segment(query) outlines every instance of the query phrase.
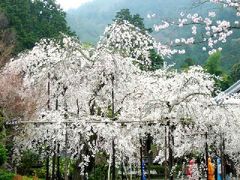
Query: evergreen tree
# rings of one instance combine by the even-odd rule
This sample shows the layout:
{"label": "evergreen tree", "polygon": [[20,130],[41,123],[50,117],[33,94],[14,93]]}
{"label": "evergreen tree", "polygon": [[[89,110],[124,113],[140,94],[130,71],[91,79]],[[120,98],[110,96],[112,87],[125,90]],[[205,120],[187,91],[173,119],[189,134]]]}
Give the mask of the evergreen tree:
{"label": "evergreen tree", "polygon": [[150,28],[146,28],[144,24],[144,19],[138,14],[136,14],[132,15],[129,9],[121,9],[116,15],[114,21],[117,20],[115,21],[122,22],[124,20],[128,21],[130,23],[136,27],[138,27],[141,31],[142,29],[143,33],[146,31],[151,33],[153,30]]}
{"label": "evergreen tree", "polygon": [[207,72],[209,73],[217,76],[221,78],[220,79],[216,78],[215,80],[218,87],[222,89],[220,90],[226,90],[232,83],[231,78],[223,69],[221,65],[221,52],[217,51],[219,52],[213,53],[215,54],[210,55],[206,62],[204,66]]}
{"label": "evergreen tree", "polygon": [[195,65],[196,64],[194,60],[192,58],[188,58],[184,60],[184,62],[181,67],[183,69],[187,69],[191,66]]}
{"label": "evergreen tree", "polygon": [[223,73],[223,69],[222,69],[220,60],[221,58],[221,54],[219,51],[215,53],[211,55],[210,55],[206,62],[204,66],[208,73],[209,72],[211,74],[218,76],[222,75]]}
{"label": "evergreen tree", "polygon": [[151,51],[150,49],[150,53],[151,65],[150,70],[154,70],[152,71],[159,69],[163,66],[163,58],[158,54],[157,54],[156,50],[152,49]]}
{"label": "evergreen tree", "polygon": [[120,22],[124,20],[129,21],[127,22],[132,23],[132,16],[129,9],[122,9],[118,12],[117,12],[114,20],[116,20]]}
{"label": "evergreen tree", "polygon": [[16,33],[14,29],[9,26],[9,21],[5,14],[0,10],[0,68],[4,66],[6,62],[10,59],[13,51],[14,51],[16,40]]}
{"label": "evergreen tree", "polygon": [[43,38],[56,38],[59,36],[59,32],[61,32],[69,35],[73,35],[66,23],[65,16],[66,16],[65,12],[61,9],[59,5],[57,5],[55,0],[33,0],[35,1],[29,0],[0,0],[0,9],[5,13],[8,18],[10,26],[16,30],[17,38],[17,42],[15,52],[17,53],[25,49],[29,49],[33,47],[36,42]]}

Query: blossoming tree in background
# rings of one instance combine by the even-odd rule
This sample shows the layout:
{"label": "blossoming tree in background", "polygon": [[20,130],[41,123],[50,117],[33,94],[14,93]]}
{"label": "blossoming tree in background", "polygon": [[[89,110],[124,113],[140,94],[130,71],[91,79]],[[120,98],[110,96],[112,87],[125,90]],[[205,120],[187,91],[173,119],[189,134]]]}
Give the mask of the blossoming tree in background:
{"label": "blossoming tree in background", "polygon": [[[179,19],[174,21],[168,21],[164,20],[159,24],[155,24],[154,27],[155,31],[160,31],[172,27],[181,28],[185,28],[191,35],[185,38],[181,37],[176,37],[169,42],[165,45],[162,45],[161,41],[158,46],[160,51],[162,50],[162,46],[166,47],[165,52],[169,55],[178,53],[181,54],[185,53],[185,50],[183,49],[184,45],[201,44],[202,51],[207,51],[210,55],[218,51],[222,51],[221,44],[225,43],[230,36],[235,32],[233,31],[240,29],[239,23],[240,9],[240,5],[238,1],[232,0],[210,0],[204,1],[200,0],[193,3],[193,9],[197,7],[206,5],[212,7],[213,10],[209,10],[207,15],[199,13],[193,11],[189,12],[188,10],[179,14]],[[219,18],[217,9],[222,7],[227,10],[228,8],[232,12],[232,16],[236,20],[227,19],[223,19]],[[148,18],[155,18],[156,14],[148,15]]]}

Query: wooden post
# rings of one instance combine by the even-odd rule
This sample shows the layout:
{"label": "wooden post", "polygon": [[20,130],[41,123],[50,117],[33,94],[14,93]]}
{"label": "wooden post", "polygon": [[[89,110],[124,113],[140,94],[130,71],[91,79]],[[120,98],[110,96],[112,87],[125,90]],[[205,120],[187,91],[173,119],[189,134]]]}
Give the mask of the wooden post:
{"label": "wooden post", "polygon": [[[68,142],[68,124],[66,121],[65,132],[65,151],[64,149],[65,156],[64,171],[64,180],[68,180],[68,158],[67,160],[68,156],[67,158]],[[67,86],[63,86],[62,97],[63,95],[64,101],[64,110],[66,113],[64,114],[64,118],[67,119],[68,117],[67,115],[68,109],[66,100],[65,95],[68,88]]]}
{"label": "wooden post", "polygon": [[140,137],[140,162],[141,176],[141,180],[143,180],[143,175],[144,175],[142,163],[143,163],[143,155],[142,150],[143,152],[142,147],[142,140]]}
{"label": "wooden post", "polygon": [[47,151],[46,164],[46,180],[47,180],[51,179],[49,177],[49,147],[47,147]]}
{"label": "wooden post", "polygon": [[121,168],[121,179],[123,180],[124,178],[124,168],[123,165],[124,167],[123,159],[122,157]]}
{"label": "wooden post", "polygon": [[206,170],[207,180],[209,179],[208,174],[208,142],[207,144],[208,135],[206,131],[205,136],[205,141],[206,139],[205,148],[205,152],[206,158],[205,156],[206,159],[206,163],[205,161],[206,165]]}
{"label": "wooden post", "polygon": [[[49,146],[48,145],[47,150],[46,154],[47,152],[46,163],[46,180],[49,180],[50,179],[49,172]],[[50,110],[50,73],[48,73],[48,79],[47,90],[48,98],[47,105],[47,109]]]}
{"label": "wooden post", "polygon": [[168,168],[169,173],[168,171],[169,176],[169,180],[173,180],[174,176],[173,178],[173,170],[172,172],[173,165],[173,160],[174,162],[173,155],[173,150],[174,142],[173,131],[174,127],[173,125],[171,126],[170,124],[169,128],[168,139],[169,155],[169,170]]}
{"label": "wooden post", "polygon": [[52,180],[56,179],[55,178],[55,167],[56,153],[56,142],[54,142],[54,150],[53,148],[54,154],[52,158]]}
{"label": "wooden post", "polygon": [[58,142],[57,149],[57,180],[60,180],[61,179],[60,168],[60,145]]}
{"label": "wooden post", "polygon": [[50,109],[50,73],[48,73],[48,81],[47,90],[48,96],[47,107],[49,111]]}
{"label": "wooden post", "polygon": [[112,158],[112,180],[115,180],[116,179],[115,172],[115,143],[113,139],[112,141],[112,149],[113,153]]}
{"label": "wooden post", "polygon": [[225,162],[225,157],[224,153],[225,149],[225,139],[222,133],[221,136],[221,149],[220,147],[221,153],[221,164],[222,178],[224,180],[226,179]]}
{"label": "wooden post", "polygon": [[65,153],[65,157],[64,170],[64,180],[68,180],[68,164],[67,155],[68,145],[67,140],[68,142],[67,126],[68,125],[66,122],[66,126],[65,139],[65,151],[64,149]]}
{"label": "wooden post", "polygon": [[165,126],[165,143],[164,152],[165,160],[164,165],[165,169],[164,174],[165,172],[165,180],[167,180],[168,173],[167,168],[167,126]]}
{"label": "wooden post", "polygon": [[[57,165],[56,163],[57,168],[56,172],[56,176],[53,176],[53,180],[55,178],[58,180],[62,179],[61,178],[60,173],[60,144],[58,143],[56,148],[56,143],[55,141],[54,147],[54,151],[53,166],[53,173],[51,174],[54,174],[55,164],[56,156],[57,158]],[[59,105],[58,101],[58,97],[57,96],[55,103],[55,109],[58,110],[58,105]],[[57,153],[55,152],[56,150],[57,148]]]}
{"label": "wooden post", "polygon": [[151,161],[152,163],[151,154],[151,144],[152,142],[150,134],[147,135],[146,146],[148,158],[148,164],[147,168],[148,172],[148,180],[150,180],[150,174],[151,170],[150,172]]}
{"label": "wooden post", "polygon": [[58,110],[58,98],[56,98],[55,105],[55,109]]}
{"label": "wooden post", "polygon": [[[113,138],[112,141],[112,180],[115,180],[116,179],[115,166],[115,143]],[[114,77],[115,76],[111,75],[112,89],[112,117],[113,121],[114,119],[115,115],[114,117],[115,112],[114,107]]]}
{"label": "wooden post", "polygon": [[79,103],[78,99],[76,100],[77,110],[77,114],[79,115],[80,110]]}

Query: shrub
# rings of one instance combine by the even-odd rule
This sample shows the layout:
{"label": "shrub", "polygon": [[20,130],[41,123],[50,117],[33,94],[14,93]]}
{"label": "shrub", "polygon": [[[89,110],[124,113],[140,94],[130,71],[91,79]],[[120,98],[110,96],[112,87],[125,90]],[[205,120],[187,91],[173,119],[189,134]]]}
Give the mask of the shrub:
{"label": "shrub", "polygon": [[8,172],[4,170],[1,170],[0,168],[0,180],[12,180],[14,176],[14,174],[10,172]]}
{"label": "shrub", "polygon": [[18,167],[18,173],[22,174],[23,175],[30,175],[30,176],[34,174],[34,169],[33,167],[38,164],[39,160],[39,155],[29,150],[28,150],[24,152],[23,153],[21,157],[20,165]]}
{"label": "shrub", "polygon": [[6,160],[7,158],[7,151],[3,145],[1,143],[0,145],[0,166],[2,166]]}

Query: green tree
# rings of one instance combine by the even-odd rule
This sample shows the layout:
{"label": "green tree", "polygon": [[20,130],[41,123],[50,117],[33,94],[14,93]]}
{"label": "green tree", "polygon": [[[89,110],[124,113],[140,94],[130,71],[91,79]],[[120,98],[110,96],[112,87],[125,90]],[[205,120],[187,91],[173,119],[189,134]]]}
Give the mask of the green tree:
{"label": "green tree", "polygon": [[119,22],[126,20],[131,23],[132,21],[132,16],[129,9],[122,9],[118,12],[117,12],[114,20],[121,21]]}
{"label": "green tree", "polygon": [[231,75],[233,82],[235,82],[239,80],[240,80],[240,63],[236,63],[238,64],[234,64],[231,69]]}
{"label": "green tree", "polygon": [[142,30],[144,32],[146,31],[151,33],[153,30],[150,28],[146,28],[144,23],[144,19],[138,14],[134,14],[132,15],[129,9],[121,9],[118,13],[117,11],[114,21],[117,20],[115,21],[121,22],[125,20],[128,21],[128,22]]}
{"label": "green tree", "polygon": [[225,72],[224,72],[221,77],[221,79],[219,83],[219,85],[222,90],[226,90],[228,88],[232,85],[232,79],[230,75]]}
{"label": "green tree", "polygon": [[211,55],[210,55],[205,64],[204,67],[207,71],[208,73],[218,76],[222,75],[224,72],[221,66],[221,61],[220,63],[221,56],[221,52],[217,51],[219,52],[214,53]]}
{"label": "green tree", "polygon": [[69,35],[73,35],[66,23],[65,17],[66,15],[64,11],[57,5],[55,0],[33,0],[35,1],[29,0],[0,0],[0,8],[6,15],[9,21],[9,25],[16,30],[17,38],[17,42],[15,50],[16,54],[17,53],[25,49],[29,49],[33,47],[36,42],[43,38],[57,38],[61,32]]}
{"label": "green tree", "polygon": [[156,52],[157,51],[153,49],[151,50],[150,51],[150,55],[151,63],[150,70],[154,70],[152,71],[159,69],[163,66],[163,58]]}
{"label": "green tree", "polygon": [[210,55],[205,64],[204,67],[208,73],[212,74],[217,76],[221,78],[220,79],[216,78],[215,77],[216,85],[223,90],[227,89],[232,83],[231,84],[231,79],[230,75],[225,72],[222,67],[221,62],[221,52],[217,51],[217,52]]}
{"label": "green tree", "polygon": [[21,160],[19,165],[18,168],[18,172],[24,175],[33,175],[34,171],[33,167],[37,166],[39,164],[40,160],[40,156],[34,152],[33,152],[29,150],[25,151],[24,151],[21,156]]}
{"label": "green tree", "polygon": [[15,45],[16,41],[16,34],[14,29],[9,26],[9,21],[5,14],[0,10],[0,68],[4,66],[6,63],[11,57],[14,50]]}
{"label": "green tree", "polygon": [[185,59],[181,67],[183,69],[187,69],[191,66],[195,65],[195,61],[191,58],[186,58],[188,59]]}

